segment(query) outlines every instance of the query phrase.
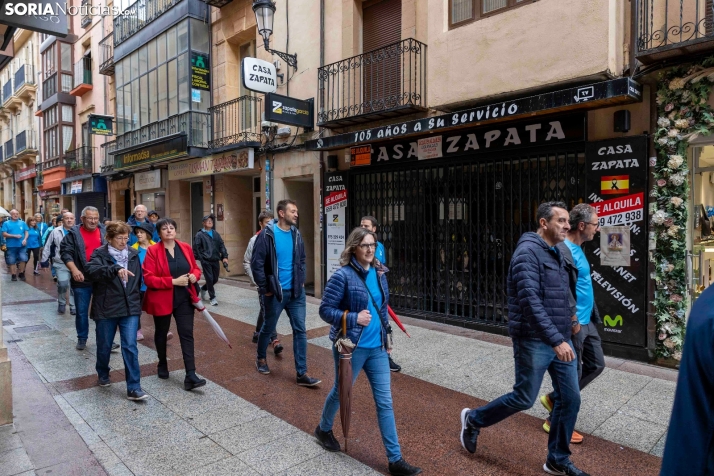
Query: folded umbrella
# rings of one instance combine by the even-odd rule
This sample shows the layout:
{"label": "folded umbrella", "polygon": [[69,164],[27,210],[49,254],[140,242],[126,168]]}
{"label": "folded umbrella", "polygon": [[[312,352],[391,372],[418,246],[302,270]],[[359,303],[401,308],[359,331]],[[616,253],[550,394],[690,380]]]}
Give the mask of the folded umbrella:
{"label": "folded umbrella", "polygon": [[392,319],[403,332],[409,337],[411,337],[407,331],[402,323],[392,309],[391,306],[388,305],[387,309],[389,314]]}
{"label": "folded umbrella", "polygon": [[194,286],[189,285],[188,288],[189,294],[190,294],[193,306],[201,313],[206,320],[211,326],[216,334],[232,349],[232,346],[229,341],[225,334],[220,326],[206,309],[198,295],[196,291]]}
{"label": "folded umbrella", "polygon": [[340,419],[345,439],[345,453],[348,447],[347,443],[350,424],[353,380],[353,374],[351,358],[355,345],[346,335],[346,317],[349,311],[344,311],[342,318],[342,337],[335,342],[335,346],[339,354],[338,377],[339,408],[340,414]]}

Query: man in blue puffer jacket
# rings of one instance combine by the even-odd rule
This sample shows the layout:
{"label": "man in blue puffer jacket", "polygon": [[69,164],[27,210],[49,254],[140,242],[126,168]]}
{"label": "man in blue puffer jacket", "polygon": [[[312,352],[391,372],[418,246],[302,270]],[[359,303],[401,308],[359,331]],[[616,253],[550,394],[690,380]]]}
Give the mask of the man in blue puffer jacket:
{"label": "man in blue puffer jacket", "polygon": [[577,366],[571,340],[571,328],[579,323],[570,304],[569,276],[562,257],[556,245],[564,241],[570,228],[567,208],[563,202],[548,202],[539,205],[536,216],[538,226],[537,233],[528,232],[521,237],[511,260],[507,281],[509,333],[513,340],[516,380],[513,391],[477,409],[464,408],[461,413],[461,444],[468,451],[474,454],[480,429],[497,423],[516,413],[531,408],[535,402],[546,371],[550,374],[554,386],[561,398],[554,404],[548,443],[548,454],[543,470],[550,475],[588,476],[571,462],[569,446],[580,405]]}

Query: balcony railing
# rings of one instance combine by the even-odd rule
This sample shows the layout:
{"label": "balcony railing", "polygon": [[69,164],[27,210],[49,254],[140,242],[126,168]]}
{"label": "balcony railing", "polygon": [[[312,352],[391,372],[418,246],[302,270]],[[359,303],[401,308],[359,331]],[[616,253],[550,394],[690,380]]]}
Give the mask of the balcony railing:
{"label": "balcony railing", "polygon": [[342,126],[426,110],[426,56],[427,45],[410,38],[375,50],[327,65],[318,69],[318,101],[317,124],[325,126]]}
{"label": "balcony railing", "polygon": [[261,136],[260,124],[262,109],[262,98],[249,96],[244,96],[209,108],[212,134],[209,143],[209,148],[225,150],[232,148],[244,147],[248,144],[259,144]]}
{"label": "balcony railing", "polygon": [[43,170],[46,171],[56,168],[65,166],[65,165],[61,157],[59,157],[49,160],[45,160],[43,163]]}
{"label": "balcony railing", "polygon": [[0,161],[4,160],[4,156],[3,154],[4,150],[1,144],[0,146]]}
{"label": "balcony railing", "polygon": [[78,61],[74,66],[74,86],[70,93],[71,95],[80,96],[84,94],[93,88],[92,83],[92,58],[85,56]]}
{"label": "balcony railing", "polygon": [[71,177],[83,175],[89,175],[93,173],[93,157],[95,148],[87,146],[83,146],[76,149],[68,151],[65,155],[66,173],[66,177]]}
{"label": "balcony railing", "polygon": [[6,141],[3,148],[4,150],[4,160],[8,160],[14,157],[14,155],[15,157],[13,140],[11,139],[7,141]]}
{"label": "balcony railing", "polygon": [[209,114],[197,112],[193,111],[175,115],[161,121],[149,124],[133,131],[117,136],[116,143],[116,150],[119,151],[126,148],[164,137],[183,132],[187,134],[188,146],[208,148],[209,138]]}
{"label": "balcony railing", "polygon": [[165,12],[180,2],[180,0],[137,0],[125,10],[124,14],[114,19],[114,46],[116,47]]}
{"label": "balcony railing", "polygon": [[637,7],[637,58],[644,64],[650,63],[675,56],[702,53],[714,49],[714,3],[710,0],[638,0]]}
{"label": "balcony railing", "polygon": [[36,135],[34,130],[25,130],[16,135],[15,140],[15,152],[18,156],[24,152],[37,151],[36,139]]}
{"label": "balcony railing", "polygon": [[230,3],[231,3],[232,0],[201,0],[208,5],[220,8]]}
{"label": "balcony railing", "polygon": [[13,94],[12,81],[13,80],[9,80],[4,83],[2,90],[2,93],[3,103],[9,100]]}
{"label": "balcony railing", "polygon": [[99,42],[99,56],[100,60],[99,73],[106,75],[113,75],[115,70],[114,66],[113,49],[113,33],[109,33],[106,37]]}
{"label": "balcony railing", "polygon": [[82,0],[81,6],[82,5],[86,10],[85,9],[86,14],[83,15],[81,21],[81,26],[82,28],[86,28],[92,24],[92,18],[90,14],[89,13],[90,7],[91,9],[92,4],[91,0]]}
{"label": "balcony railing", "polygon": [[114,167],[114,152],[116,149],[116,141],[111,141],[101,145],[102,153],[102,162],[100,167],[101,173],[111,172]]}

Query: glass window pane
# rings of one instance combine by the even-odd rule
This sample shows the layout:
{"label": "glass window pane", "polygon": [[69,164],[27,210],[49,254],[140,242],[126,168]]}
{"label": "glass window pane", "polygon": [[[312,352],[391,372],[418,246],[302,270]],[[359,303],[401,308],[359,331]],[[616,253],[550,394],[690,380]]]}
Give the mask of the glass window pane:
{"label": "glass window pane", "polygon": [[145,74],[147,70],[148,58],[148,50],[147,46],[143,46],[139,51],[139,74]]}
{"label": "glass window pane", "polygon": [[176,57],[176,28],[174,27],[167,31],[167,36],[166,40],[167,44],[167,58],[170,59]]}
{"label": "glass window pane", "polygon": [[156,52],[156,40],[152,40],[148,45],[148,69],[152,69],[156,67],[157,63]]}
{"label": "glass window pane", "polygon": [[132,131],[132,124],[131,120],[132,114],[132,96],[131,83],[124,85],[124,111],[125,131]]}
{"label": "glass window pane", "polygon": [[138,63],[138,51],[136,51],[130,55],[130,69],[129,76],[124,79],[128,82],[138,78],[139,74]]}
{"label": "glass window pane", "polygon": [[60,43],[61,45],[61,69],[67,71],[72,71],[72,45],[64,43]]}
{"label": "glass window pane", "polygon": [[209,35],[208,26],[203,22],[199,20],[191,18],[191,49],[202,52],[210,53],[209,46]]}
{"label": "glass window pane", "polygon": [[132,104],[132,113],[131,117],[132,125],[132,129],[135,130],[139,128],[139,113],[140,115],[139,107],[139,79],[135,79],[131,84]]}
{"label": "glass window pane", "polygon": [[123,61],[118,61],[115,65],[115,82],[117,87],[122,85],[124,84],[123,75],[123,69],[124,61],[122,60]]}
{"label": "glass window pane", "polygon": [[503,8],[507,6],[507,0],[483,0],[483,13],[488,13],[498,9]]}
{"label": "glass window pane", "polygon": [[148,74],[140,77],[140,114],[141,126],[146,126],[149,122],[149,106],[148,83]]}
{"label": "glass window pane", "polygon": [[154,122],[158,120],[158,94],[157,90],[156,81],[157,70],[154,70],[149,73],[149,98],[150,112],[149,110],[150,117],[149,122]]}
{"label": "glass window pane", "polygon": [[473,0],[451,0],[451,23],[454,24],[473,18]]}
{"label": "glass window pane", "polygon": [[158,119],[161,120],[166,118],[168,114],[167,105],[167,65],[166,64],[159,66],[157,78],[158,83],[157,87],[158,91]]}
{"label": "glass window pane", "polygon": [[200,102],[194,102],[192,97],[192,110],[197,111],[207,112],[209,106],[210,100],[210,91],[197,90],[195,91],[200,91]]}
{"label": "glass window pane", "polygon": [[166,61],[166,33],[162,33],[156,40],[157,50],[157,64],[160,65]]}
{"label": "glass window pane", "polygon": [[182,22],[177,26],[177,46],[178,44],[177,52],[180,53],[188,49],[188,21],[186,20]]}
{"label": "glass window pane", "polygon": [[117,134],[120,135],[125,132],[124,123],[124,96],[123,92],[125,87],[117,87],[116,98],[116,103],[117,125]]}
{"label": "glass window pane", "polygon": [[72,106],[70,105],[62,105],[62,121],[67,122],[73,122],[73,115]]}
{"label": "glass window pane", "polygon": [[190,108],[190,99],[189,90],[190,88],[188,68],[188,54],[185,53],[178,57],[178,87],[179,113],[187,112]]}
{"label": "glass window pane", "polygon": [[168,62],[168,114],[169,116],[177,114],[178,110],[178,106],[177,89],[178,85],[177,78],[177,73],[176,66],[178,60],[174,59]]}

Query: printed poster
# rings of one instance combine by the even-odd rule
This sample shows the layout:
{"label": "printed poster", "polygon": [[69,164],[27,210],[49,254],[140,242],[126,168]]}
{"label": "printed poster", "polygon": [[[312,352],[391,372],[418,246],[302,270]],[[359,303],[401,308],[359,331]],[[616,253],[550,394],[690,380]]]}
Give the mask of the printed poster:
{"label": "printed poster", "polygon": [[630,266],[630,229],[626,226],[603,226],[600,230],[600,257],[602,266]]}
{"label": "printed poster", "polygon": [[328,173],[325,178],[324,205],[324,213],[326,253],[326,273],[327,281],[341,266],[339,262],[341,254],[345,248],[347,225],[347,207],[348,203],[347,194],[347,172],[338,172],[336,173]]}

